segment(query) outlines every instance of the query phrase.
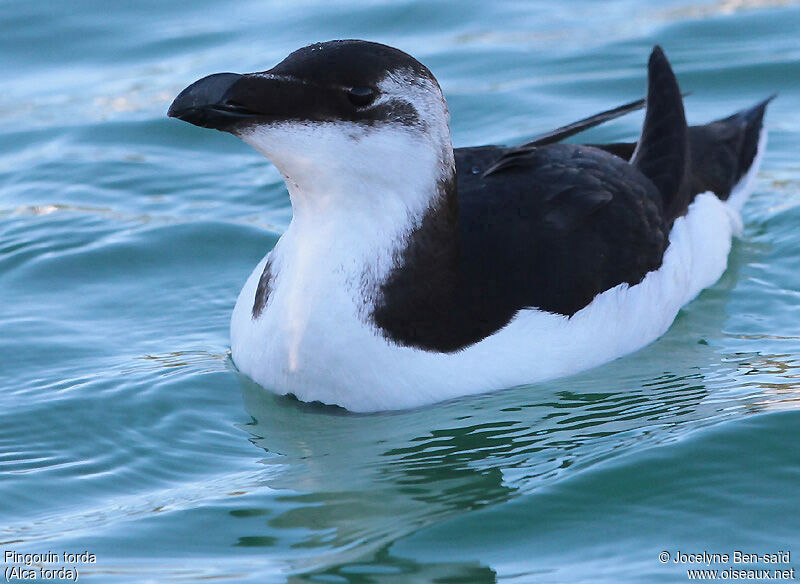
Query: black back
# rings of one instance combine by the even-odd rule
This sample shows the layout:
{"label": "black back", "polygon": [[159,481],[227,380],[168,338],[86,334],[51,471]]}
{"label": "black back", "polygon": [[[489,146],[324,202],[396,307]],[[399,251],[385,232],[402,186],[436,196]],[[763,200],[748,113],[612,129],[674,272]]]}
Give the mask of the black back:
{"label": "black back", "polygon": [[504,312],[533,307],[570,316],[587,305],[599,292],[621,283],[636,284],[648,272],[659,267],[667,242],[669,223],[664,215],[661,196],[651,183],[627,163],[614,156],[590,147],[564,144],[557,144],[532,150],[524,158],[514,157],[514,164],[488,176],[472,174],[473,169],[485,166],[491,151],[482,149],[465,149],[457,152],[461,239],[463,243],[463,271],[479,304],[506,305]]}

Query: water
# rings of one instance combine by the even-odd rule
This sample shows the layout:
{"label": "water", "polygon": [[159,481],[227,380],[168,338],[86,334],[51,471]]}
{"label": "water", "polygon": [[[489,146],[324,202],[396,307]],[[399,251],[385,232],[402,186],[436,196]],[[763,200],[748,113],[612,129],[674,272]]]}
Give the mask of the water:
{"label": "water", "polygon": [[[797,2],[760,0],[617,2],[282,2],[206,0],[190,3],[82,1],[56,3],[35,0],[0,4],[0,187],[0,355],[0,550],[24,553],[91,552],[95,563],[75,563],[81,579],[100,582],[230,581],[235,582],[685,582],[687,565],[659,562],[658,553],[793,552],[788,568],[799,566],[800,406],[800,40],[800,7]],[[211,72],[264,70],[304,43],[351,36],[403,47],[431,67],[448,95],[455,144],[509,143],[643,95],[646,54],[655,42],[663,44],[681,79],[691,121],[708,121],[780,91],[768,114],[770,142],[754,196],[745,209],[746,227],[723,278],[683,311],[667,335],[639,353],[575,377],[394,414],[352,415],[276,398],[237,376],[227,355],[229,314],[246,276],[291,220],[288,199],[277,171],[236,139],[164,118],[170,99],[187,84]],[[631,139],[641,125],[641,114],[594,129],[586,140]]]}

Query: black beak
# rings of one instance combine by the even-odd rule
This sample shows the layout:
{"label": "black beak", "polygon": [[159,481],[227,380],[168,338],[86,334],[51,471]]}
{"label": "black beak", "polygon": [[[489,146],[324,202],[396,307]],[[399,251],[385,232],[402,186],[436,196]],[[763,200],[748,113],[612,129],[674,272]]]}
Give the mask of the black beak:
{"label": "black beak", "polygon": [[357,112],[348,98],[346,90],[340,86],[315,83],[284,74],[273,74],[271,70],[260,73],[245,74],[221,73],[208,76],[197,81],[182,91],[175,99],[168,111],[168,115],[198,126],[235,133],[246,126],[291,120],[305,121],[356,120],[365,117]]}
{"label": "black beak", "polygon": [[226,131],[236,124],[260,116],[257,112],[251,111],[231,99],[237,82],[244,76],[233,73],[219,73],[200,79],[183,90],[174,100],[169,109],[167,115],[203,127]]}

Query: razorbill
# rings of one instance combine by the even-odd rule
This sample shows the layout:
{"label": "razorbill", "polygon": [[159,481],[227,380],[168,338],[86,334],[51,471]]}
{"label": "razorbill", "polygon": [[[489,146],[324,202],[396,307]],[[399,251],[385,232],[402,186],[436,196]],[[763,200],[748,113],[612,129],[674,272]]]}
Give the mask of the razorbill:
{"label": "razorbill", "polygon": [[566,126],[521,146],[451,147],[448,110],[441,88],[428,68],[400,50],[370,42],[342,39],[298,49],[269,71],[242,75],[227,72],[205,77],[180,92],[167,115],[204,127],[225,131],[242,139],[272,161],[285,178],[293,210],[292,222],[277,244],[255,268],[238,297],[231,323],[232,358],[239,370],[270,391],[362,411],[408,408],[473,393],[555,378],[596,366],[646,346],[666,331],[681,307],[718,279],[725,270],[732,237],[741,229],[740,210],[749,193],[766,142],[761,122],[767,102],[706,125],[687,127],[680,89],[663,51],[655,46],[649,59],[645,122],[638,143],[587,145],[559,143],[563,138],[642,105],[637,101]]}

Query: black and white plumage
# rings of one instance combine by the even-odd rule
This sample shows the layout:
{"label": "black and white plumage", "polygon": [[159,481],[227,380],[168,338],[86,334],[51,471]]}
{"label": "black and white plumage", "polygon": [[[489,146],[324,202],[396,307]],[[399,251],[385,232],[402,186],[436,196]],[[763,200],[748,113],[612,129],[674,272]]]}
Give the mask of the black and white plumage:
{"label": "black and white plumage", "polygon": [[646,118],[638,143],[576,146],[559,142],[564,138],[643,105],[637,101],[565,127],[519,147],[487,146],[452,150],[445,99],[431,71],[403,52],[365,41],[334,41],[301,48],[269,71],[246,75],[220,74],[201,79],[177,96],[168,115],[237,135],[272,160],[285,177],[295,215],[288,230],[250,276],[240,295],[231,325],[233,359],[242,372],[270,390],[361,411],[409,407],[457,396],[565,375],[602,363],[646,345],[667,330],[681,306],[719,278],[726,266],[731,237],[741,228],[739,211],[750,190],[764,142],[762,119],[767,102],[705,126],[687,127],[680,90],[664,53],[656,46],[649,61]]}

